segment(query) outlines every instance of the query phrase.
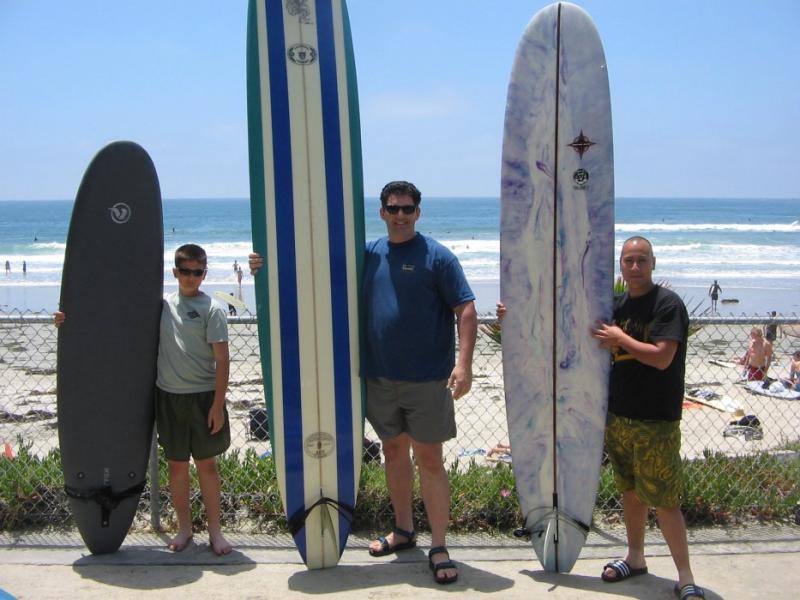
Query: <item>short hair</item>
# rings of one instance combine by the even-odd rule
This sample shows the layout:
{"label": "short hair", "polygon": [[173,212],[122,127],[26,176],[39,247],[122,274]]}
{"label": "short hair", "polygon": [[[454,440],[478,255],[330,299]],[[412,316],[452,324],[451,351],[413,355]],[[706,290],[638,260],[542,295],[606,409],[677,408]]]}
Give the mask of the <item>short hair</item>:
{"label": "short hair", "polygon": [[654,255],[653,246],[651,242],[646,238],[642,236],[636,235],[630,237],[624,241],[622,247],[624,247],[628,243],[634,241],[638,241],[646,243],[650,249],[651,255]]}
{"label": "short hair", "polygon": [[393,195],[406,196],[411,197],[415,206],[419,206],[421,202],[421,193],[414,184],[406,181],[393,181],[386,184],[381,191],[380,197],[381,205],[385,207],[389,197]]}
{"label": "short hair", "polygon": [[197,244],[184,244],[175,251],[174,261],[176,267],[180,267],[183,262],[188,261],[195,261],[201,263],[205,268],[207,265],[207,256],[205,250]]}

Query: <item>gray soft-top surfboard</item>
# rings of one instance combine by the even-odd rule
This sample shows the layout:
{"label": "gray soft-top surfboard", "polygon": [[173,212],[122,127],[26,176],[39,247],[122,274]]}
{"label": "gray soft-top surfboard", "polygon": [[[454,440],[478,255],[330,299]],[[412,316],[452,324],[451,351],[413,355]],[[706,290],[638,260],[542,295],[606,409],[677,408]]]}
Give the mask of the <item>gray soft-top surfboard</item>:
{"label": "gray soft-top surfboard", "polygon": [[153,398],[163,286],[163,227],[160,189],[154,165],[145,150],[131,142],[115,142],[102,149],[93,159],[84,176],[74,204],[67,241],[59,305],[67,319],[59,329],[57,374],[58,428],[65,487],[76,524],[91,553],[111,553],[120,547],[132,522],[145,481],[154,420]]}

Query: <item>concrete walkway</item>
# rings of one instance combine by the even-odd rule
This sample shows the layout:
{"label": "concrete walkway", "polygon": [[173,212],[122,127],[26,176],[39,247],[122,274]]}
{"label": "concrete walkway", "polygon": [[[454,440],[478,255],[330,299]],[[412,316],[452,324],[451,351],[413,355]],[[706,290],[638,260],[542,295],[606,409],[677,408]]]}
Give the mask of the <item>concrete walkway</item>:
{"label": "concrete walkway", "polygon": [[[607,560],[624,555],[623,529],[591,533],[581,558],[570,574],[543,573],[529,546],[513,538],[482,536],[451,536],[451,552],[460,569],[460,580],[452,586],[436,586],[426,564],[427,539],[421,539],[419,548],[376,560],[366,553],[367,538],[352,538],[338,568],[308,572],[287,537],[230,535],[237,549],[229,557],[215,557],[201,535],[186,551],[177,554],[164,550],[164,536],[144,534],[130,535],[121,550],[111,555],[93,556],[87,553],[76,533],[18,534],[0,532],[0,600],[5,600],[3,593],[17,599],[78,598],[268,598],[293,599],[311,595],[334,599],[424,599],[457,593],[459,598],[502,599],[623,597],[654,600],[674,598],[675,569],[657,530],[648,534],[648,574],[615,584],[603,583],[598,576]],[[706,588],[708,599],[796,598],[800,589],[800,527],[752,527],[690,531],[692,565],[698,583]]]}

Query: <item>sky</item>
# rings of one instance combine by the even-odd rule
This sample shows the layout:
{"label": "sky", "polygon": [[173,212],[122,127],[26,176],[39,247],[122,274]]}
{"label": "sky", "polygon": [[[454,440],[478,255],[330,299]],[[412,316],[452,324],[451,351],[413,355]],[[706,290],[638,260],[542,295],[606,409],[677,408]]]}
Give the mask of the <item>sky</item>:
{"label": "sky", "polygon": [[[163,198],[239,198],[249,196],[245,64],[246,0],[0,0],[0,200],[72,199],[91,159],[102,146],[117,139],[135,140],[149,152],[158,170]],[[800,0],[586,0],[580,4],[592,15],[604,44],[610,80],[614,135],[616,196],[621,197],[714,197],[799,198],[800,80],[796,73],[800,52]],[[512,0],[352,0],[348,2],[359,83],[365,192],[373,198],[388,179],[414,180],[426,196],[499,197],[500,163],[506,92],[515,49],[528,22],[547,2]]]}

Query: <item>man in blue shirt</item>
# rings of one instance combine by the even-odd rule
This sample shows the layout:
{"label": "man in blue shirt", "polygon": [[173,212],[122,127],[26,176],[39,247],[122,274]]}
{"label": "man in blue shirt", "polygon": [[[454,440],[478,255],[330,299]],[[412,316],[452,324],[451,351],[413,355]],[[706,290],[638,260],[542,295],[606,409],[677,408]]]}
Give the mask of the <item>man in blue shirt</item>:
{"label": "man in blue shirt", "polygon": [[[382,190],[380,216],[386,224],[388,235],[367,245],[364,272],[365,343],[362,372],[367,382],[367,417],[383,443],[387,483],[395,515],[395,527],[391,533],[372,542],[368,550],[372,556],[381,556],[416,546],[412,509],[413,464],[410,453],[412,449],[420,474],[421,488],[432,536],[429,564],[437,583],[451,583],[457,579],[458,573],[448,554],[445,541],[449,512],[449,483],[443,462],[442,444],[456,435],[453,401],[470,391],[472,377],[472,359],[477,329],[477,318],[473,294],[456,257],[443,245],[416,232],[415,225],[420,216],[421,193],[412,183],[401,181],[388,183]],[[460,349],[456,363],[454,321],[458,330]]]}
{"label": "man in blue shirt", "polygon": [[[417,546],[412,507],[413,469],[411,449],[420,472],[421,490],[431,528],[432,547],[429,552],[429,564],[437,583],[453,583],[458,577],[457,567],[450,559],[445,542],[449,513],[449,483],[444,466],[442,444],[456,435],[454,401],[470,391],[472,380],[472,360],[477,331],[477,315],[472,292],[456,257],[443,245],[416,232],[415,225],[420,216],[421,193],[412,183],[402,181],[388,183],[382,190],[380,216],[386,224],[388,235],[367,244],[364,268],[364,346],[362,354],[362,373],[367,383],[367,417],[383,443],[387,483],[395,515],[395,526],[392,532],[372,542],[368,550],[372,556],[382,556]],[[252,274],[264,264],[261,255],[250,253],[249,262]],[[455,324],[459,331],[459,355],[455,360]]]}

